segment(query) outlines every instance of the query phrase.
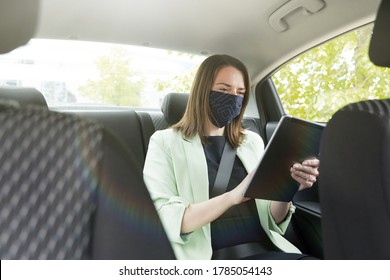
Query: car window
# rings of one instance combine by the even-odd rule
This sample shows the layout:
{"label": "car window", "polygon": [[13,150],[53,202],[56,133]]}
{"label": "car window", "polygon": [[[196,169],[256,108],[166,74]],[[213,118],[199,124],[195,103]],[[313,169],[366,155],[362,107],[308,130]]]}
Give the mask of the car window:
{"label": "car window", "polygon": [[23,87],[34,87],[42,92],[50,106],[94,105],[98,104],[139,107],[160,108],[164,96],[170,92],[189,92],[192,80],[197,67],[206,57],[201,55],[195,55],[145,47],[78,41],[33,39],[28,44],[0,57],[0,86]]}
{"label": "car window", "polygon": [[331,40],[298,56],[282,67],[272,77],[286,113],[298,117],[316,121],[326,122],[340,108],[349,103],[367,99],[381,99],[390,97],[390,69],[375,66],[370,60],[368,54],[369,43],[373,26],[370,24]]}

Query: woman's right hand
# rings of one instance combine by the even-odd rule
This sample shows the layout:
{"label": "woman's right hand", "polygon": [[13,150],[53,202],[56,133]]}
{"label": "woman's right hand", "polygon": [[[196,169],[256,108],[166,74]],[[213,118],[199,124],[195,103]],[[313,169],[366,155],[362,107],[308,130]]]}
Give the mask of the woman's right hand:
{"label": "woman's right hand", "polygon": [[244,193],[247,188],[247,187],[251,180],[254,173],[252,172],[250,173],[249,173],[239,185],[229,192],[229,197],[233,205],[236,205],[249,200],[251,199],[246,197],[245,198]]}
{"label": "woman's right hand", "polygon": [[232,206],[239,204],[246,201],[250,199],[245,197],[243,195],[253,175],[253,173],[249,173],[244,179],[237,187],[230,191],[201,202],[189,204],[184,213],[181,228],[181,233],[188,233],[198,229],[207,224],[213,221],[219,217]]}
{"label": "woman's right hand", "polygon": [[242,182],[236,187],[230,191],[201,202],[189,204],[185,210],[181,226],[181,233],[188,233],[196,230],[209,223],[213,221],[219,217],[232,206],[239,204],[250,199],[245,197],[243,195],[246,188],[251,179],[251,174],[246,176]]}

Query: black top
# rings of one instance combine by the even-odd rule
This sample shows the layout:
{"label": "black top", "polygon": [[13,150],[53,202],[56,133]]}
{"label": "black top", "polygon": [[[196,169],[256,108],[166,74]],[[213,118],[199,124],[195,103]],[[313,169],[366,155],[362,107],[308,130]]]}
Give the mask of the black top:
{"label": "black top", "polygon": [[[268,238],[261,226],[257,212],[255,201],[252,199],[250,200],[230,208],[220,217],[211,223],[211,233],[213,250],[215,250],[249,242],[260,242]],[[207,143],[203,146],[207,162],[208,168],[209,185],[210,193],[214,184],[226,139],[224,136],[211,136],[207,138]],[[227,187],[227,191],[231,190],[237,186],[245,177],[247,173],[240,159],[236,155],[231,176]]]}

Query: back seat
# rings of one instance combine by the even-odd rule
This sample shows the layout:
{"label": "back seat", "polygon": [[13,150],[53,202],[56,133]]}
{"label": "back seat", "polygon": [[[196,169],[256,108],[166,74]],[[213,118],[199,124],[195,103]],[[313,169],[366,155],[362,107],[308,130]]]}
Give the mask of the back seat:
{"label": "back seat", "polygon": [[[102,124],[113,134],[123,142],[134,155],[140,167],[143,167],[148,147],[150,137],[155,131],[165,129],[179,121],[183,115],[188,101],[188,94],[170,93],[164,99],[161,110],[150,110],[119,108],[105,109],[98,108],[90,109],[82,108],[84,109],[50,108],[52,110],[75,115],[93,120]],[[47,104],[40,92],[34,89],[9,90],[8,88],[3,90],[0,87],[0,101],[6,99],[14,99],[22,105],[32,104],[38,106],[47,107]],[[243,122],[244,127],[261,135],[258,122],[259,120],[254,118],[244,117]],[[288,234],[296,240],[295,235],[292,229]]]}
{"label": "back seat", "polygon": [[[183,117],[187,104],[189,95],[181,93],[168,93],[164,99],[161,110],[145,110],[121,108],[103,109],[98,108],[94,109],[68,109],[56,108],[52,110],[69,113],[101,123],[109,130],[133,152],[137,161],[143,166],[144,164],[150,138],[155,131],[165,129],[178,122]],[[17,102],[22,106],[27,105],[40,106],[48,109],[48,105],[42,93],[34,88],[22,88],[0,87],[0,100],[13,100]],[[253,118],[244,117],[243,123],[244,127],[260,134],[259,126],[257,120]]]}
{"label": "back seat", "polygon": [[[113,111],[101,110],[93,112],[82,111],[77,113],[81,116],[95,119],[100,122],[125,142],[129,148],[136,156],[142,167],[144,164],[150,138],[155,131],[165,129],[179,121],[183,115],[188,101],[188,94],[174,93],[170,93],[164,99],[161,110],[122,109]],[[287,230],[285,237],[300,248],[304,248],[297,233],[298,229],[291,223]],[[244,127],[261,135],[259,127],[259,120],[255,118],[244,117],[243,122]]]}
{"label": "back seat", "polygon": [[[177,93],[170,93],[165,96],[161,109],[161,112],[154,112],[136,111],[140,122],[142,132],[142,136],[144,143],[144,147],[145,155],[146,157],[147,148],[149,143],[149,139],[155,131],[167,128],[172,125],[176,123],[183,117],[188,101],[189,94]],[[257,121],[253,118],[244,117],[243,122],[243,126],[248,129],[260,134],[259,126]]]}
{"label": "back seat", "polygon": [[142,128],[142,135],[144,143],[145,157],[148,147],[150,138],[155,131],[165,129],[173,125],[179,121],[182,117],[186,108],[188,100],[188,94],[176,93],[170,93],[165,96],[162,104],[161,111],[152,113],[148,112],[137,112],[138,117]]}
{"label": "back seat", "polygon": [[[140,163],[143,167],[148,147],[150,138],[155,131],[165,129],[178,122],[182,117],[186,108],[189,94],[177,93],[168,93],[164,99],[161,110],[140,110],[136,109],[104,110],[84,110],[72,111],[71,113],[97,121],[103,124],[125,143],[133,152]],[[260,132],[257,120],[253,118],[244,117],[243,126],[259,134]]]}
{"label": "back seat", "polygon": [[72,111],[71,113],[79,116],[85,118],[96,121],[102,124],[123,142],[133,153],[137,161],[143,166],[145,160],[145,156],[146,152],[144,149],[144,142],[142,138],[142,129],[136,113],[133,109],[127,110],[101,110],[97,109],[95,110],[84,110]]}

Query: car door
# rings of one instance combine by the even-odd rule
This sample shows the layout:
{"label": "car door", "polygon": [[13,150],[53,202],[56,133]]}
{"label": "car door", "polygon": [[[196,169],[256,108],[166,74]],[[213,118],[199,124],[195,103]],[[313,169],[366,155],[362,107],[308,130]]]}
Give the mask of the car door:
{"label": "car door", "polygon": [[[322,249],[321,226],[321,215],[318,194],[318,185],[316,182],[312,188],[298,192],[295,196],[293,200],[296,210],[291,223],[286,233],[287,238],[304,252],[310,254],[319,258],[323,257]],[[257,85],[255,94],[260,116],[260,123],[265,144],[267,144],[275,129],[281,117],[286,114],[271,76]]]}
{"label": "car door", "polygon": [[[326,123],[337,110],[350,103],[368,99],[381,99],[389,97],[388,91],[382,89],[390,87],[390,82],[388,69],[375,66],[370,60],[368,54],[368,48],[372,32],[373,24],[368,24],[341,35],[301,54],[280,67],[257,84],[255,94],[260,117],[260,124],[264,137],[265,143],[269,140],[281,117],[286,114],[316,122]],[[290,228],[286,234],[288,238],[305,252],[322,259],[323,255],[321,220],[321,206],[318,191],[321,186],[321,167],[319,167],[320,174],[317,181],[312,188],[297,192],[293,200],[296,210]]]}

